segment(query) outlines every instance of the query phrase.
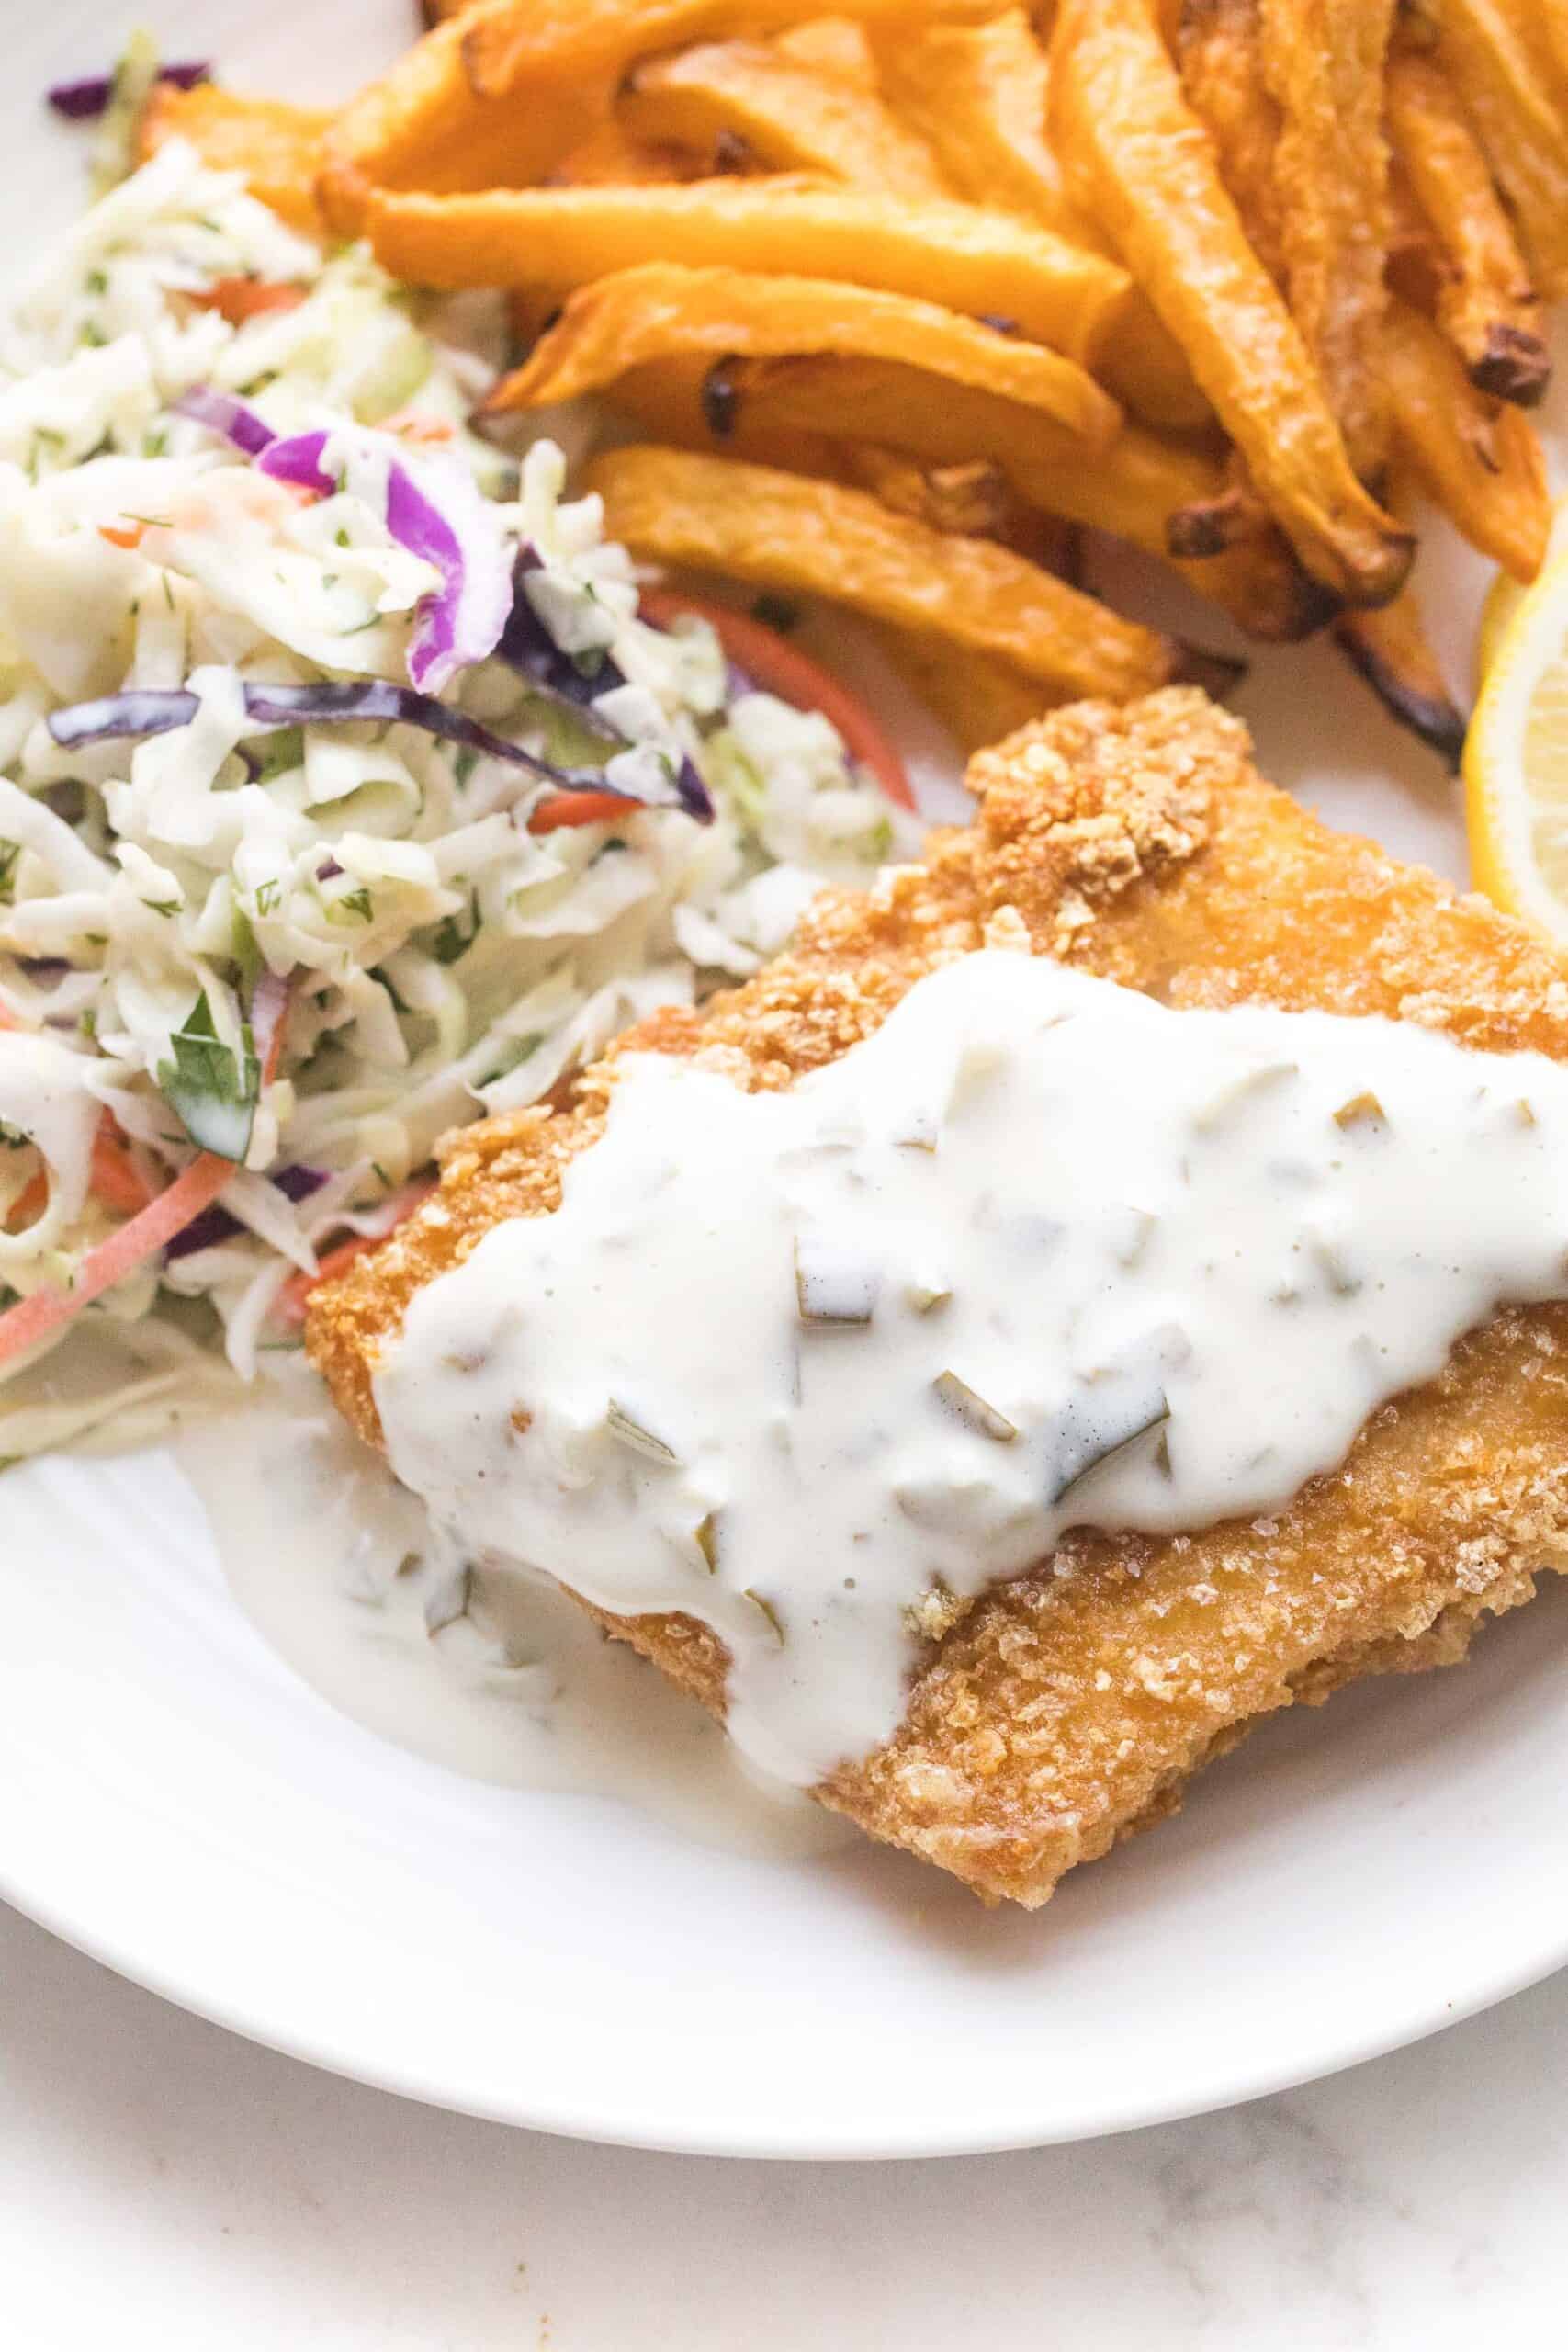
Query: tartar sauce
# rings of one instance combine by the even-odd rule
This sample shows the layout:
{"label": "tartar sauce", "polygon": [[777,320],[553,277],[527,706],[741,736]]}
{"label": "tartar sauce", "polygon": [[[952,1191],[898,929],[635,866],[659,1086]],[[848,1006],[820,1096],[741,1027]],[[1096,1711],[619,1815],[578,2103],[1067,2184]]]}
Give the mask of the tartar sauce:
{"label": "tartar sauce", "polygon": [[1438,1373],[1455,1340],[1500,1304],[1568,1295],[1568,1072],[1539,1056],[1483,1054],[1411,1023],[1258,1008],[1185,1012],[1044,960],[992,950],[960,957],[916,985],[878,1032],[785,1093],[750,1094],[692,1061],[646,1055],[625,1063],[603,1136],[569,1165],[558,1213],[505,1222],[415,1298],[375,1382],[392,1466],[469,1548],[530,1562],[614,1612],[686,1611],[728,1645],[728,1728],[758,1765],[803,1784],[874,1749],[897,1728],[912,1671],[970,1597],[1043,1559],[1071,1526],[1173,1532],[1274,1510],[1337,1463],[1379,1403]]}

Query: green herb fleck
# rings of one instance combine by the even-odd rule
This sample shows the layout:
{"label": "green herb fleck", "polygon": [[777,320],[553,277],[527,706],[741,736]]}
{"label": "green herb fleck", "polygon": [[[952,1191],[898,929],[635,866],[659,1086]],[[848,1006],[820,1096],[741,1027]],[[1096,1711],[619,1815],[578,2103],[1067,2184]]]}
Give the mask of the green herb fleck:
{"label": "green herb fleck", "polygon": [[449,965],[459,960],[472,944],[481,926],[477,889],[471,894],[466,923],[462,916],[456,914],[447,916],[436,929],[432,943],[432,951],[439,964]]}
{"label": "green herb fleck", "polygon": [[374,902],[369,888],[362,885],[335,898],[327,903],[325,910],[330,921],[355,920],[369,923],[374,918]]}

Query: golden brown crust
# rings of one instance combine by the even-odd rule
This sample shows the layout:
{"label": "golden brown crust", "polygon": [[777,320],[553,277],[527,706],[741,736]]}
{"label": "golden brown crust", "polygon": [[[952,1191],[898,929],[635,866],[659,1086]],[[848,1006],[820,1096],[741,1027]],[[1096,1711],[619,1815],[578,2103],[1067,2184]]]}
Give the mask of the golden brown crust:
{"label": "golden brown crust", "polygon": [[[1174,1806],[1189,1774],[1273,1708],[1322,1697],[1355,1674],[1452,1661],[1481,1614],[1528,1600],[1535,1569],[1568,1566],[1568,1309],[1505,1313],[1461,1345],[1440,1378],[1378,1413],[1338,1473],[1312,1483],[1281,1515],[1167,1540],[1074,1534],[1042,1568],[986,1596],[931,1654],[895,1740],[864,1762],[842,1768],[818,1794],[869,1830],[953,1871],[985,1897],[1042,1903],[1064,1871]],[[1190,690],[1169,690],[1125,709],[1088,703],[1052,715],[971,763],[976,823],[933,836],[921,866],[895,870],[867,898],[830,894],[812,908],[789,955],[700,1012],[656,1015],[619,1046],[702,1055],[748,1087],[781,1087],[865,1035],[932,963],[1024,925],[1032,947],[1186,1006],[1246,1001],[1414,1019],[1491,1049],[1535,1048],[1568,1059],[1568,975],[1542,946],[1495,910],[1322,825],[1256,776],[1244,728]],[[554,1207],[562,1162],[597,1133],[616,1067],[615,1051],[576,1083],[562,1111],[535,1110],[464,1132],[446,1150],[440,1193],[392,1241],[318,1297],[309,1332],[313,1351],[355,1424],[374,1438],[373,1365],[415,1288],[460,1258],[500,1218]],[[605,1622],[716,1710],[722,1708],[726,1654],[705,1629],[678,1617]]]}

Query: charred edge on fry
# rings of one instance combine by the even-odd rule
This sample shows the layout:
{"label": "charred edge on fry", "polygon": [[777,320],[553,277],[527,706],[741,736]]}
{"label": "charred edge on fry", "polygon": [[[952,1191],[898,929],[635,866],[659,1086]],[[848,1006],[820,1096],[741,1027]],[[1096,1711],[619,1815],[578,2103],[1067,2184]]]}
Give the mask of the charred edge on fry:
{"label": "charred edge on fry", "polygon": [[1550,356],[1542,338],[1527,330],[1497,322],[1488,328],[1483,355],[1468,368],[1471,381],[1482,391],[1526,409],[1539,405],[1549,385],[1551,371]]}
{"label": "charred edge on fry", "polygon": [[1447,695],[1430,694],[1406,679],[1356,631],[1352,622],[1337,628],[1337,638],[1346,654],[1396,720],[1421,739],[1441,757],[1452,774],[1460,770],[1468,725],[1466,717]]}

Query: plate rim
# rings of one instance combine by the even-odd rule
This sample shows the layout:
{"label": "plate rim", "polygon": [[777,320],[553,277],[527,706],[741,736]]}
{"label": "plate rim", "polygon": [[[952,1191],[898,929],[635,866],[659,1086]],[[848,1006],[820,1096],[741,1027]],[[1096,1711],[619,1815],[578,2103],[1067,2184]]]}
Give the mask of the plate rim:
{"label": "plate rim", "polygon": [[1210,2092],[1196,2099],[1184,2092],[1144,2100],[1124,2097],[1099,2118],[1067,2113],[1055,2126],[1026,2123],[1010,2110],[960,2130],[915,2121],[902,2131],[845,2129],[806,2137],[761,2123],[753,2132],[705,2130],[700,2120],[688,2130],[591,2101],[575,2109],[558,2100],[536,2107],[462,2092],[430,2078],[416,2065],[377,2061],[221,1998],[132,1950],[134,1939],[115,1936],[72,1916],[69,1906],[18,1881],[0,1856],[0,1898],[34,1924],[124,1980],[212,2026],[325,2074],[444,2111],[545,2135],[653,2154],[772,2162],[899,2162],[1000,2154],[1084,2143],[1221,2112],[1316,2082],[1414,2045],[1527,1991],[1568,1966],[1568,1918],[1540,1945],[1461,1991],[1424,2001],[1402,2023],[1323,2036],[1325,2046],[1280,2063],[1216,2077]]}

